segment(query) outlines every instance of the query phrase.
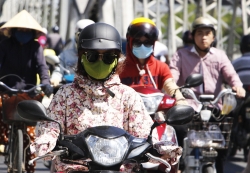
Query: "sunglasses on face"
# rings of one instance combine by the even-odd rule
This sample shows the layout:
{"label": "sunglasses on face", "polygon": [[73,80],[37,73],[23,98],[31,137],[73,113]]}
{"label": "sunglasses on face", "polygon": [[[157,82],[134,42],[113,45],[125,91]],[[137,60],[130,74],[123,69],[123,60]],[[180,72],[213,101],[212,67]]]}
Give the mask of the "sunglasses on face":
{"label": "sunglasses on face", "polygon": [[154,41],[148,40],[146,40],[142,42],[139,40],[134,40],[133,42],[133,46],[136,47],[140,47],[142,44],[146,47],[151,47],[154,43]]}
{"label": "sunglasses on face", "polygon": [[84,52],[84,53],[86,57],[86,59],[88,62],[92,62],[92,63],[97,61],[99,58],[100,57],[101,57],[103,62],[106,64],[111,64],[113,63],[115,59],[119,57],[119,53],[115,52],[110,52],[100,53],[97,51],[88,51]]}

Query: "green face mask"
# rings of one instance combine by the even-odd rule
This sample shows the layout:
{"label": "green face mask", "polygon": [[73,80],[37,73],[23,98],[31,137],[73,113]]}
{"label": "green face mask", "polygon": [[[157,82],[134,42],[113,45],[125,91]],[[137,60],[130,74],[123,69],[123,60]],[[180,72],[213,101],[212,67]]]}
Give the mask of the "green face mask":
{"label": "green face mask", "polygon": [[105,79],[111,73],[113,69],[117,64],[117,60],[116,58],[112,64],[106,64],[102,61],[98,60],[95,62],[88,62],[86,59],[86,55],[83,54],[81,58],[81,62],[84,68],[88,75],[94,78],[95,79]]}

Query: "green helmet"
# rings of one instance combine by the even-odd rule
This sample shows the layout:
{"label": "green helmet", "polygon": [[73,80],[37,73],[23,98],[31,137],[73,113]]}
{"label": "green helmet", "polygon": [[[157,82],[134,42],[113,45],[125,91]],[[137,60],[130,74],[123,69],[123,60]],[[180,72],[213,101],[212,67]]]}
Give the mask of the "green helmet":
{"label": "green helmet", "polygon": [[197,29],[200,28],[211,28],[213,31],[215,35],[215,29],[213,24],[208,18],[204,17],[200,17],[196,19],[195,20],[192,25],[192,34],[194,34]]}

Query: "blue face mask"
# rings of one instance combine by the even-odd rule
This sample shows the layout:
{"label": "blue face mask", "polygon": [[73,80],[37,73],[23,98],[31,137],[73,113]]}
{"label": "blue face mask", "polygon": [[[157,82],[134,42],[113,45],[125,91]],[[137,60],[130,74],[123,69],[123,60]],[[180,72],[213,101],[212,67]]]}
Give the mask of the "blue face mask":
{"label": "blue face mask", "polygon": [[145,59],[149,57],[153,51],[153,45],[149,47],[145,47],[143,44],[139,47],[134,47],[133,45],[133,49],[132,51],[135,56],[140,59]]}
{"label": "blue face mask", "polygon": [[17,30],[15,33],[15,37],[17,40],[19,42],[23,44],[24,44],[30,41],[33,37],[33,32],[29,32],[19,31]]}

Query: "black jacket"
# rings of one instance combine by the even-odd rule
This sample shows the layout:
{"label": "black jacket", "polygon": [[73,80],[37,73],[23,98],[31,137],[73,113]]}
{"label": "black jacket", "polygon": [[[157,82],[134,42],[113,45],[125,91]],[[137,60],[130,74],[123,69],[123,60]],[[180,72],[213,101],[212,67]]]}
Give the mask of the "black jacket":
{"label": "black jacket", "polygon": [[[21,89],[26,85],[25,89],[30,88],[26,84],[31,84],[36,85],[37,81],[37,74],[39,74],[41,84],[50,84],[50,79],[45,59],[43,53],[43,49],[37,41],[31,39],[28,43],[21,45],[15,38],[11,37],[5,40],[0,43],[0,80],[6,84],[10,87],[18,88]],[[2,77],[9,74],[15,74],[21,77],[24,80],[22,81],[16,77],[7,77],[2,80]]]}

